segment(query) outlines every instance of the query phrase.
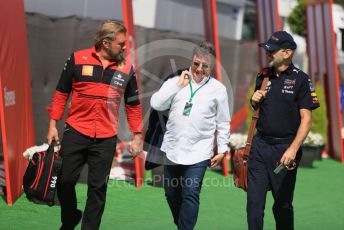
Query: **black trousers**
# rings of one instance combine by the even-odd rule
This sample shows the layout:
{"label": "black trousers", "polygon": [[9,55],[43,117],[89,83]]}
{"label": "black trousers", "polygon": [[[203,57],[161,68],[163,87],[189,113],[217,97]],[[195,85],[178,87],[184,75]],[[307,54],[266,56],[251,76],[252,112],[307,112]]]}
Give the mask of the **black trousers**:
{"label": "black trousers", "polygon": [[64,132],[60,151],[63,162],[60,179],[58,183],[58,188],[57,192],[61,207],[61,221],[64,229],[73,229],[78,220],[77,219],[77,201],[75,187],[84,163],[88,163],[88,178],[87,182],[88,186],[87,199],[86,206],[83,214],[82,229],[93,230],[99,229],[102,215],[104,210],[105,204],[108,176],[110,172],[113,159],[116,147],[117,136],[109,138],[98,138],[100,139],[91,138],[81,134],[68,125],[67,126]]}
{"label": "black trousers", "polygon": [[[252,147],[248,162],[249,168],[247,198],[247,214],[248,226],[250,230],[263,230],[263,222],[267,191],[271,190],[274,199],[273,210],[277,230],[290,230],[294,229],[293,207],[292,203],[295,186],[297,171],[297,167],[293,170],[284,169],[280,173],[276,174],[273,172],[286,149],[288,148],[290,144],[270,144],[258,136],[255,136],[252,143]],[[297,165],[302,156],[301,147],[297,154],[296,160]]]}

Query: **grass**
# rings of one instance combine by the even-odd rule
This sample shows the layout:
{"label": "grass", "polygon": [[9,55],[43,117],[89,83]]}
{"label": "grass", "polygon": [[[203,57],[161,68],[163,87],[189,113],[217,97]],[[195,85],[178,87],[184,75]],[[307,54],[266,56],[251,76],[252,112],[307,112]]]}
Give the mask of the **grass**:
{"label": "grass", "polygon": [[[295,228],[305,230],[320,230],[324,229],[339,230],[344,229],[344,165],[334,160],[326,159],[315,162],[314,168],[309,169],[303,168],[299,169],[294,201],[295,219]],[[175,229],[170,212],[165,199],[163,189],[151,186],[146,183],[142,189],[137,189],[131,184],[121,181],[110,181],[108,187],[107,202],[100,229],[105,230],[109,229],[138,230],[145,229],[170,230]],[[246,193],[234,187],[230,178],[225,178],[217,172],[208,170],[202,190],[200,211],[196,229],[233,229],[238,230],[247,228],[245,207],[246,203]],[[30,203],[23,194],[12,206],[7,206],[4,199],[0,199],[0,229],[9,230],[41,230],[58,229],[60,221],[59,212],[59,206],[51,207]],[[273,216],[271,211],[273,201],[270,193],[266,204],[264,229],[275,229]],[[85,204],[87,187],[85,184],[77,184],[78,202],[78,207],[83,208]],[[76,229],[81,229],[79,225]]]}

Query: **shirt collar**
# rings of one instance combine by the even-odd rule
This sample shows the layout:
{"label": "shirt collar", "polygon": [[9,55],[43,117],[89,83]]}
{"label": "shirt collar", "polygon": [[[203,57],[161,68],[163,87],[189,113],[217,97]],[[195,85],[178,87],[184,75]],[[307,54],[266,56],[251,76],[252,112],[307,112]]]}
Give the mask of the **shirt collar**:
{"label": "shirt collar", "polygon": [[286,70],[281,73],[285,73],[290,74],[294,71],[292,70],[296,67],[292,64],[294,63],[291,63]]}
{"label": "shirt collar", "polygon": [[[286,74],[290,75],[295,67],[292,62],[284,71],[282,71],[280,75],[285,74]],[[276,76],[276,73],[274,67],[271,67],[269,73],[270,77],[272,74],[272,76]]]}
{"label": "shirt collar", "polygon": [[[100,57],[97,55],[97,51],[94,45],[92,48],[92,53],[93,57],[94,57],[98,60],[100,61]],[[118,65],[117,64],[115,61],[109,60],[110,63],[109,66],[116,65],[114,64]]]}

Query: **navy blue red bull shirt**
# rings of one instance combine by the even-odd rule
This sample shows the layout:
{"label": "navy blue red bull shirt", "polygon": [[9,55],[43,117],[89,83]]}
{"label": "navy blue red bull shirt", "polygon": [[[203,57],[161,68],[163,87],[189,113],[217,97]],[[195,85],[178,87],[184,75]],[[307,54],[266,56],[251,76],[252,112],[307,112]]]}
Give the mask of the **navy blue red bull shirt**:
{"label": "navy blue red bull shirt", "polygon": [[300,113],[300,109],[307,109],[312,110],[319,107],[319,102],[313,85],[311,80],[306,73],[305,73],[292,64],[277,77],[273,68],[264,68],[258,75],[256,81],[256,90],[260,89],[264,76],[269,75],[269,81],[266,90],[267,92],[265,97],[260,106],[260,110],[259,119],[257,123],[257,129],[262,135],[281,138],[295,136],[299,127],[301,120]]}
{"label": "navy blue red bull shirt", "polygon": [[128,64],[119,65],[115,62],[111,63],[105,70],[101,62],[96,54],[95,48],[91,48],[74,52],[66,62],[52,100],[51,107],[47,109],[51,119],[58,120],[62,119],[69,95],[72,93],[71,103],[66,121],[70,125],[75,129],[86,136],[98,138],[105,138],[117,135],[118,129],[118,124],[119,108],[122,97],[124,96],[125,107],[130,130],[133,132],[142,132],[142,107],[138,95],[138,88],[135,73],[132,65]]}

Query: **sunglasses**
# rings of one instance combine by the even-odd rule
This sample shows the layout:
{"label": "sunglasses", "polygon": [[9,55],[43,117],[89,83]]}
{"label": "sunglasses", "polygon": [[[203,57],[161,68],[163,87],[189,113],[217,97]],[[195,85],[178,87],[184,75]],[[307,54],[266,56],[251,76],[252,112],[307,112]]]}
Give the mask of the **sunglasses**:
{"label": "sunglasses", "polygon": [[122,42],[118,43],[116,42],[114,43],[122,48],[126,45],[126,42]]}
{"label": "sunglasses", "polygon": [[281,50],[283,52],[285,52],[287,50],[292,50],[290,49],[276,49],[278,50],[270,51],[266,51],[267,54],[272,54],[276,53]]}
{"label": "sunglasses", "polygon": [[114,43],[116,45],[122,47],[120,48],[124,48],[126,44],[126,41],[122,42],[118,42],[109,38],[104,39],[110,43]]}
{"label": "sunglasses", "polygon": [[194,61],[193,64],[197,69],[201,64],[201,68],[204,69],[208,69],[209,67],[209,65],[205,63],[202,63]]}

